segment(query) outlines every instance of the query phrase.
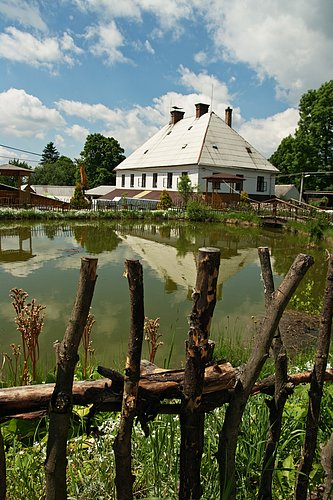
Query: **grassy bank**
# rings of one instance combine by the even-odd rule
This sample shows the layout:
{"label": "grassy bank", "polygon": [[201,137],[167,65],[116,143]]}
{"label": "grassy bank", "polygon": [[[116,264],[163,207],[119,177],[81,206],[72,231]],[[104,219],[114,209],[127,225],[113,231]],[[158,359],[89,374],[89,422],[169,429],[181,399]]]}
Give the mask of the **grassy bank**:
{"label": "grassy bank", "polygon": [[[93,430],[88,436],[85,431],[87,409],[75,408],[71,438],[68,444],[68,499],[116,499],[114,480],[115,470],[113,444],[117,432],[118,414],[99,414],[93,422]],[[150,499],[177,499],[180,438],[178,416],[158,416],[150,425],[150,436],[145,438],[140,427],[136,425],[133,434],[133,467],[135,476],[134,497]],[[43,467],[46,454],[47,421],[44,419],[33,426],[25,422],[13,421],[1,425],[7,451],[7,470],[8,500],[28,498],[32,500],[44,498],[45,486]],[[256,495],[268,428],[268,411],[263,396],[255,396],[250,399],[244,415],[237,454],[237,499],[255,499]],[[294,394],[286,404],[281,440],[276,460],[277,466],[274,475],[274,485],[273,498],[286,500],[293,497],[297,465],[300,459],[303,439],[307,400],[307,387],[297,387]],[[204,499],[219,498],[219,484],[217,463],[215,457],[218,445],[218,436],[223,422],[224,407],[207,415],[206,422],[205,444],[202,465],[202,483],[204,487]],[[326,386],[318,443],[326,443],[331,432],[333,392],[331,387]],[[311,477],[311,490],[313,491],[322,483],[323,474],[320,462],[318,445],[318,453]]]}

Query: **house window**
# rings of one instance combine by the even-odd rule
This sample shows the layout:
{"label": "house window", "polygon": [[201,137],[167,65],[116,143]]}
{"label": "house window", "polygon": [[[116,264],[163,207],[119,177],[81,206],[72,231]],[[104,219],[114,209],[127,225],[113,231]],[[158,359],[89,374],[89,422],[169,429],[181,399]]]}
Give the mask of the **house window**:
{"label": "house window", "polygon": [[188,172],[186,171],[185,171],[181,173],[181,176],[188,176]]}
{"label": "house window", "polygon": [[141,187],[144,188],[146,187],[146,173],[144,173],[142,174],[141,183]]}
{"label": "house window", "polygon": [[[235,185],[235,190],[237,191],[241,191],[242,187],[242,182],[236,182]],[[242,179],[243,179],[243,175],[239,174],[236,174],[236,176]]]}
{"label": "house window", "polygon": [[157,181],[158,175],[157,173],[153,173],[152,187],[155,188],[157,188]]}
{"label": "house window", "polygon": [[265,182],[264,177],[265,176],[257,176],[257,192],[265,192],[267,189],[267,182]]}
{"label": "house window", "polygon": [[134,187],[134,174],[131,174],[130,177],[130,187]]}
{"label": "house window", "polygon": [[125,174],[122,174],[121,177],[121,187],[125,187]]}
{"label": "house window", "polygon": [[173,175],[172,172],[168,172],[170,173],[167,173],[167,188],[170,189],[172,188],[172,179]]}

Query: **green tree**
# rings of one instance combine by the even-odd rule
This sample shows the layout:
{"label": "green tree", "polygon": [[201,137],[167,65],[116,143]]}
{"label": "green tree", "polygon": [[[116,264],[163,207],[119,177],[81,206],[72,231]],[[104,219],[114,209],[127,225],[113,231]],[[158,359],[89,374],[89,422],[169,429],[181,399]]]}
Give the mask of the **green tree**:
{"label": "green tree", "polygon": [[60,156],[56,162],[52,163],[46,163],[45,165],[36,167],[31,177],[31,184],[40,185],[48,185],[71,186],[75,185],[79,174],[77,165],[69,158],[65,156]]}
{"label": "green tree", "polygon": [[187,174],[183,174],[179,179],[178,185],[177,188],[180,195],[185,205],[187,205],[188,202],[192,195],[194,191],[194,188],[188,175]]}
{"label": "green tree", "polygon": [[[297,128],[294,137],[289,136],[282,141],[278,149],[269,160],[284,173],[297,174],[304,172],[331,172],[333,169],[333,79],[321,85],[318,90],[310,90],[303,95],[300,100],[299,107],[300,116]],[[326,189],[333,185],[333,174],[328,173],[326,176],[322,174],[310,176],[307,180],[307,187],[313,189]]]}
{"label": "green tree", "polygon": [[102,183],[110,183],[115,184],[115,177],[114,168],[125,159],[124,151],[117,140],[112,137],[106,137],[99,133],[97,133],[88,135],[82,152],[81,153],[81,158],[85,166],[86,174],[88,179],[89,187],[92,188]]}
{"label": "green tree", "polygon": [[[295,157],[295,138],[290,135],[283,139],[277,149],[270,158],[269,160],[273,165],[277,166],[282,174],[289,174],[294,172],[296,165],[294,161]],[[282,175],[280,183],[284,184],[289,182],[288,180],[286,183],[287,176]]]}
{"label": "green tree", "polygon": [[53,142],[50,142],[44,147],[42,157],[40,163],[41,165],[52,164],[56,162],[59,159],[60,155],[55,146]]}
{"label": "green tree", "polygon": [[86,198],[84,197],[83,190],[81,185],[82,184],[78,182],[76,185],[73,196],[70,201],[70,207],[74,209],[86,209],[90,207],[90,205]]}

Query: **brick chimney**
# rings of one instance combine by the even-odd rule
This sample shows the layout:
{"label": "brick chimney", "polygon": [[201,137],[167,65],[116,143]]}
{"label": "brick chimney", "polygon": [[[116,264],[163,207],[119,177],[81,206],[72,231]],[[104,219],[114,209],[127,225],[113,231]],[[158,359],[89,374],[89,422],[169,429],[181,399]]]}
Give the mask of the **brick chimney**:
{"label": "brick chimney", "polygon": [[174,125],[184,117],[185,112],[183,111],[179,108],[175,106],[174,106],[171,111],[170,114],[171,115],[170,120],[170,124]]}
{"label": "brick chimney", "polygon": [[209,109],[209,105],[207,104],[201,103],[197,103],[196,105],[195,103],[196,111],[196,118],[200,118],[203,115],[207,113]]}
{"label": "brick chimney", "polygon": [[225,123],[230,127],[232,127],[232,108],[229,107],[225,109]]}

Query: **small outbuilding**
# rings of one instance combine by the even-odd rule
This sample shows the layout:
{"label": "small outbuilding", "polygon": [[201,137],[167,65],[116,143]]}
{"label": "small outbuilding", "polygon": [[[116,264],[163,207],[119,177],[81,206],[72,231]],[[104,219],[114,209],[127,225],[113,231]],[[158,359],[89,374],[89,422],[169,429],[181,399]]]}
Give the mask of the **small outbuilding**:
{"label": "small outbuilding", "polygon": [[275,185],[275,195],[276,197],[285,201],[295,200],[299,201],[300,196],[300,192],[299,191],[294,184],[288,184],[286,185]]}

